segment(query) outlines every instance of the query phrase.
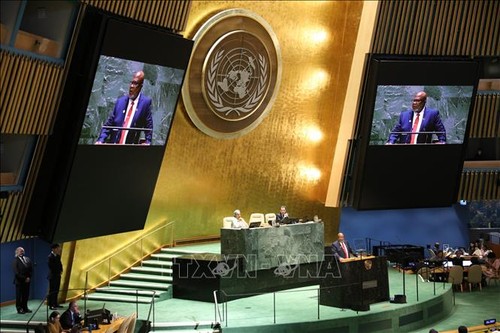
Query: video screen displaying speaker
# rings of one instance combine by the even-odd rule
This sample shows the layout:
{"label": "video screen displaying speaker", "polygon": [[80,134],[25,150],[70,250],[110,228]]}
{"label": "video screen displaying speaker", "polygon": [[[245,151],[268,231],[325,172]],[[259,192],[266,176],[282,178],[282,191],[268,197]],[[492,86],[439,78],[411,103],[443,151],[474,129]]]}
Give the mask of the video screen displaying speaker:
{"label": "video screen displaying speaker", "polygon": [[476,60],[453,57],[413,57],[378,55],[369,55],[367,59],[367,68],[348,168],[351,179],[349,187],[349,204],[355,209],[388,209],[434,207],[449,206],[455,202],[465,153],[465,147],[479,76],[480,65]]}
{"label": "video screen displaying speaker", "polygon": [[74,47],[53,132],[47,143],[47,148],[34,191],[35,200],[30,205],[23,233],[34,234],[50,241],[62,242],[143,229],[168,140],[171,127],[194,42],[165,29],[121,17],[87,6],[75,37]]}

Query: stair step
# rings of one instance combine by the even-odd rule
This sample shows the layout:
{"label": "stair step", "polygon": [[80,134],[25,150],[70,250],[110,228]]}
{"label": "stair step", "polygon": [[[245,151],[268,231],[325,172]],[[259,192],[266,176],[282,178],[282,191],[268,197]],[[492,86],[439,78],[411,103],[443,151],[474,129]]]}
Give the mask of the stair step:
{"label": "stair step", "polygon": [[132,267],[132,270],[134,273],[151,274],[171,275],[173,273],[173,269],[169,268],[146,267],[145,266],[139,267],[141,266],[137,267]]}
{"label": "stair step", "polygon": [[204,253],[206,253],[201,251],[183,250],[175,248],[162,248],[160,252],[162,253],[166,253],[182,255],[189,254]]}
{"label": "stair step", "polygon": [[165,267],[170,267],[173,265],[172,261],[168,261],[158,260],[154,259],[156,260],[149,260],[143,261],[143,267],[146,266]]}
{"label": "stair step", "polygon": [[111,294],[118,294],[137,295],[147,297],[151,297],[155,294],[155,297],[160,297],[160,294],[165,292],[166,291],[156,290],[139,290],[131,288],[119,288],[105,287],[101,287],[96,289],[96,292]]}
{"label": "stair step", "polygon": [[161,253],[154,253],[156,254],[152,254],[151,257],[156,259],[159,260],[169,260],[169,261],[173,260],[173,259],[183,255],[184,254],[179,254]]}
{"label": "stair step", "polygon": [[136,301],[139,303],[147,304],[151,303],[152,299],[151,297],[145,297],[141,296],[137,297],[134,295],[123,295],[112,293],[109,294],[105,293],[93,293],[87,295],[87,300],[100,301],[107,301],[120,302],[135,303]]}
{"label": "stair step", "polygon": [[168,283],[162,283],[146,282],[142,282],[131,280],[116,280],[110,282],[110,286],[113,287],[129,287],[136,288],[141,290],[148,289],[167,291],[172,285]]}
{"label": "stair step", "polygon": [[122,274],[121,273],[120,278],[131,280],[132,279],[142,281],[149,281],[164,282],[169,283],[173,280],[171,276],[150,275],[146,274],[136,273],[125,273],[127,274]]}

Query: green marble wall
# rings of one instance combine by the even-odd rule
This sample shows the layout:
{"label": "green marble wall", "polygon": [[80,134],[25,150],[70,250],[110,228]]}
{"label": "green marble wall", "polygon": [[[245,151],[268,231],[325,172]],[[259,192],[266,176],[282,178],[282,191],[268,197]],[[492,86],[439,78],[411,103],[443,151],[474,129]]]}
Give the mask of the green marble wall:
{"label": "green marble wall", "polygon": [[272,268],[287,265],[292,265],[323,261],[324,255],[324,223],[302,223],[277,227],[246,229],[221,229],[221,253],[224,255],[244,255],[243,263],[245,271],[252,271]]}

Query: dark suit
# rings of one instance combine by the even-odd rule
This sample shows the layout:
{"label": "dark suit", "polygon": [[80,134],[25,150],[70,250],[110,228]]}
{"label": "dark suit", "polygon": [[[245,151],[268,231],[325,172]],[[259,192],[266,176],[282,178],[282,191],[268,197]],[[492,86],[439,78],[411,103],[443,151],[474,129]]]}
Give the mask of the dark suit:
{"label": "dark suit", "polygon": [[286,214],[276,213],[276,220],[277,222],[281,222],[285,217],[288,217],[288,214],[284,215]]}
{"label": "dark suit", "polygon": [[[136,110],[133,119],[130,123],[130,128],[145,128],[150,130],[145,131],[145,143],[150,144],[152,140],[153,121],[151,109],[152,109],[152,99],[141,94],[138,98]],[[104,124],[106,126],[122,127],[126,116],[129,100],[129,96],[122,96],[116,100],[114,109]],[[122,130],[103,128],[97,141],[104,143],[119,143]],[[129,130],[126,139],[125,144],[139,144],[140,135],[142,131],[138,130]]]}
{"label": "dark suit", "polygon": [[[16,286],[16,307],[17,311],[27,311],[28,307],[27,303],[29,298],[30,287],[30,283],[32,275],[33,268],[32,261],[28,257],[24,256],[25,263],[22,261],[20,257],[16,257],[13,261],[12,265],[15,276],[14,277],[14,282]],[[30,280],[29,282],[25,282],[28,277]]]}
{"label": "dark suit", "polygon": [[[421,124],[418,132],[420,132],[417,138],[417,143],[432,143],[432,133],[420,133],[422,132],[441,132],[439,133],[434,133],[437,135],[439,142],[446,142],[446,130],[442,122],[438,111],[426,108],[424,112],[423,119],[420,119]],[[402,143],[406,144],[410,143],[413,124],[414,111],[405,111],[400,114],[398,122],[393,129],[389,138],[388,143]]]}
{"label": "dark suit", "polygon": [[58,306],[58,295],[60,287],[61,276],[63,268],[60,256],[51,252],[48,257],[48,262],[49,272],[48,276],[49,284],[48,304],[50,307],[54,307]]}
{"label": "dark suit", "polygon": [[79,314],[72,314],[72,312],[68,309],[62,313],[60,319],[61,326],[65,329],[71,329],[74,325],[81,324],[82,318]]}
{"label": "dark suit", "polygon": [[[338,240],[332,243],[332,254],[337,258],[347,258],[343,249],[339,241]],[[344,243],[347,248],[348,252],[349,255],[353,254],[354,256],[354,253],[348,242],[345,240],[344,239]]]}

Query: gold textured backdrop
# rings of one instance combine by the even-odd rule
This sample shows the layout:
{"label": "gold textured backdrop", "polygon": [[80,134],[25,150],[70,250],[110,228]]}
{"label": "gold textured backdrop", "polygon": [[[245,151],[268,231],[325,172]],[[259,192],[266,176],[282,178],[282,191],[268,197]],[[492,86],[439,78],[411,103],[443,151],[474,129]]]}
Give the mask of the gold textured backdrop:
{"label": "gold textured backdrop", "polygon": [[277,36],[282,52],[283,73],[281,87],[275,105],[263,122],[254,130],[241,138],[227,140],[215,139],[204,134],[192,124],[181,102],[176,114],[147,221],[151,223],[162,219],[175,220],[175,238],[180,239],[217,235],[224,216],[230,216],[235,208],[240,208],[245,219],[253,212],[277,212],[281,204],[286,205],[292,216],[300,217],[317,215],[325,221],[327,234],[337,229],[339,212],[337,208],[324,208],[332,162],[362,6],[363,2],[327,1],[323,2],[297,1],[223,1],[217,2],[193,1],[184,37],[192,38],[198,29],[209,17],[222,10],[232,8],[245,8],[261,16],[270,24]]}
{"label": "gold textured backdrop", "polygon": [[[282,204],[287,206],[291,215],[297,217],[318,215],[325,223],[325,242],[331,242],[338,229],[340,208],[325,208],[325,199],[329,184],[330,173],[339,173],[343,170],[332,170],[332,163],[363,3],[358,1],[276,1],[194,1],[191,5],[187,26],[183,36],[192,38],[200,26],[215,13],[229,8],[246,8],[263,17],[272,27],[280,43],[283,67],[281,87],[272,110],[255,130],[237,139],[215,139],[204,134],[192,124],[181,100],[177,109],[146,223],[145,229],[150,230],[165,221],[175,221],[174,234],[175,240],[199,239],[219,235],[223,217],[231,215],[234,209],[239,208],[247,221],[251,212],[277,212]],[[82,240],[65,244],[63,252],[64,265],[72,266],[71,277],[65,275],[65,284],[70,288],[82,288],[85,278],[83,272],[86,267],[111,254],[140,235],[141,231]]]}

